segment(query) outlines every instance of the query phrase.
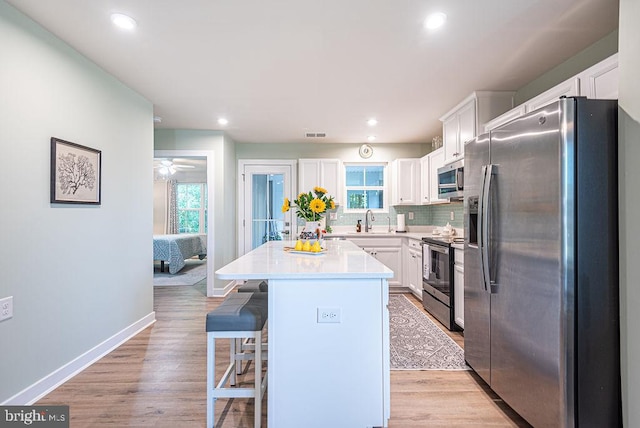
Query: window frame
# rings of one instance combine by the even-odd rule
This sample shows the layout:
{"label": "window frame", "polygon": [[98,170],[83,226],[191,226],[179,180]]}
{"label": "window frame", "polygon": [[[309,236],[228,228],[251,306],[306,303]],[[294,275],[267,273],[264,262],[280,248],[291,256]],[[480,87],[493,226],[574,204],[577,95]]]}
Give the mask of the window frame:
{"label": "window frame", "polygon": [[[208,198],[207,189],[207,183],[201,182],[178,182],[176,185],[176,198],[179,193],[177,187],[182,186],[192,186],[196,185],[200,187],[200,208],[179,208],[178,200],[176,199],[176,213],[178,220],[178,233],[193,234],[193,233],[202,234],[207,234],[207,196]],[[199,217],[199,228],[198,232],[180,232],[180,211],[195,211],[199,212],[198,219]]]}
{"label": "window frame", "polygon": [[[389,201],[389,194],[390,190],[389,181],[389,162],[343,162],[343,183],[344,207],[343,212],[346,214],[366,213],[369,209],[374,213],[389,213],[390,206]],[[347,186],[347,168],[353,166],[372,167],[379,166],[383,168],[383,176],[384,186],[367,186],[366,184],[361,186]],[[382,208],[348,208],[348,190],[383,190],[383,204]]]}

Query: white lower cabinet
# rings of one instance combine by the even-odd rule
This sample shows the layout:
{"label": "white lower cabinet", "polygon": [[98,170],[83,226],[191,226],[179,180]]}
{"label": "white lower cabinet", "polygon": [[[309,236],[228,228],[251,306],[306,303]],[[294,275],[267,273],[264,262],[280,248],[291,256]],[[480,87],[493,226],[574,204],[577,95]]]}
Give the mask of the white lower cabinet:
{"label": "white lower cabinet", "polygon": [[404,264],[403,268],[403,272],[405,276],[404,283],[418,299],[422,300],[422,264],[421,241],[409,239],[404,249],[403,260]]}
{"label": "white lower cabinet", "polygon": [[454,271],[453,275],[454,283],[454,323],[464,330],[464,256],[464,252],[460,249],[454,249]]}
{"label": "white lower cabinet", "polygon": [[403,276],[402,267],[402,238],[358,238],[354,239],[348,239],[357,245],[374,257],[394,272],[394,276],[388,281],[390,287],[397,286],[402,286],[402,280]]}
{"label": "white lower cabinet", "polygon": [[402,268],[401,247],[377,247],[375,248],[367,247],[362,248],[394,272],[394,276],[388,281],[390,286],[401,286],[402,273],[401,266]]}

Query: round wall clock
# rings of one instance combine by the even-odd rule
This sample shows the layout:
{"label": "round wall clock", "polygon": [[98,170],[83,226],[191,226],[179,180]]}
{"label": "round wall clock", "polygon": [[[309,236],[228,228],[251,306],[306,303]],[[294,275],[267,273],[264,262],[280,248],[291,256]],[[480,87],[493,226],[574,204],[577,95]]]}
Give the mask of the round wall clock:
{"label": "round wall clock", "polygon": [[373,151],[372,147],[368,144],[362,144],[360,147],[359,151],[359,155],[363,158],[369,158],[373,155]]}

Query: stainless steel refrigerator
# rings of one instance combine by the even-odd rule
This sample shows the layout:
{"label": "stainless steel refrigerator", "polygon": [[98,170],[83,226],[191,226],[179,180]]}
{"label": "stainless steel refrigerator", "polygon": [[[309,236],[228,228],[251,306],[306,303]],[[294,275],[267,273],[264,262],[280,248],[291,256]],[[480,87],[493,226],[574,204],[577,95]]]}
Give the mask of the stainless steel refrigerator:
{"label": "stainless steel refrigerator", "polygon": [[464,195],[465,259],[464,296],[465,321],[464,344],[466,361],[503,400],[532,425],[538,427],[621,427],[618,277],[617,162],[617,102],[576,97],[561,99],[476,138],[465,146]]}

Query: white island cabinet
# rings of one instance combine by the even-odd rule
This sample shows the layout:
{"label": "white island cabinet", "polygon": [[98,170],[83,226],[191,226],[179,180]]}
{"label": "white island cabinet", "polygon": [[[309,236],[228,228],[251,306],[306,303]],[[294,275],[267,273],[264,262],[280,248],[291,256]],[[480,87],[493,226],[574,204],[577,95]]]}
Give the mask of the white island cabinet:
{"label": "white island cabinet", "polygon": [[[230,280],[253,279],[268,279],[268,400],[267,408],[268,426],[281,428],[296,427],[366,427],[387,426],[390,412],[390,379],[388,281],[394,274],[390,269],[349,241],[327,241],[327,252],[317,255],[292,253],[284,250],[294,244],[288,241],[270,241],[216,271],[217,278]],[[324,313],[331,313],[330,322],[322,322]]]}

